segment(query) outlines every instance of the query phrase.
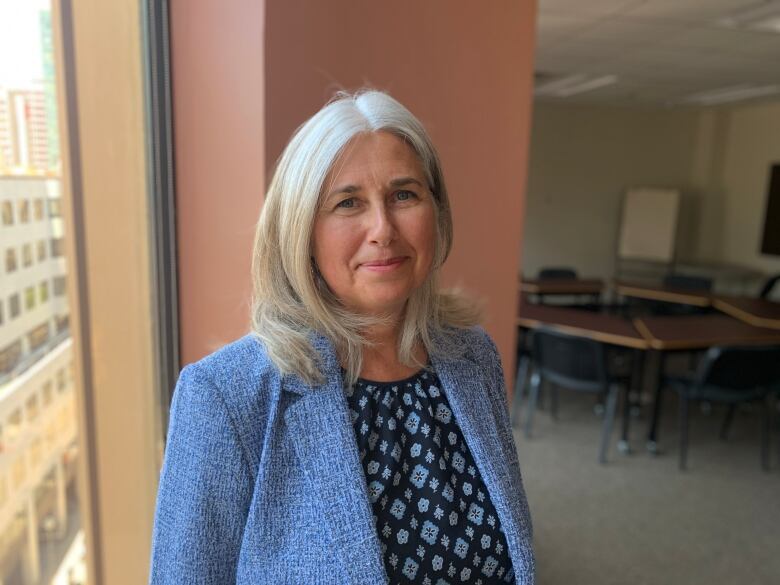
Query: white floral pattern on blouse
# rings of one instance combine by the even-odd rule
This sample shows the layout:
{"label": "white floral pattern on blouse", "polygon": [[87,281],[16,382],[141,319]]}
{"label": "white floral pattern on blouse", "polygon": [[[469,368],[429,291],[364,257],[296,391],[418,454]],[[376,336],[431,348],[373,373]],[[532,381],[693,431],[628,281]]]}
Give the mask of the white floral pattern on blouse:
{"label": "white floral pattern on blouse", "polygon": [[436,375],[428,367],[409,379],[393,382],[375,382],[359,379],[355,385],[345,389],[383,554],[386,570],[391,583],[416,583],[424,585],[453,585],[457,583],[488,585],[513,582],[514,574],[504,535],[495,509]]}

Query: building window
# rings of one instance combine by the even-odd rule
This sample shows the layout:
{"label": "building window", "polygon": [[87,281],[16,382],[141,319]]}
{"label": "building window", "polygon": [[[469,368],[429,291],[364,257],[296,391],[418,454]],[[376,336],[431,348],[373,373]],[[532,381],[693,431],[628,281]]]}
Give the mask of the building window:
{"label": "building window", "polygon": [[0,373],[8,373],[13,369],[21,355],[22,348],[22,344],[20,340],[17,341],[0,349]]}
{"label": "building window", "polygon": [[44,407],[49,405],[52,401],[53,395],[53,385],[51,381],[47,381],[44,385],[42,391],[42,399]]}
{"label": "building window", "polygon": [[33,257],[32,246],[31,244],[24,244],[22,248],[22,259],[24,267],[28,267],[32,265],[33,261]]}
{"label": "building window", "polygon": [[36,304],[36,298],[35,287],[26,287],[24,294],[25,298],[25,310],[29,311],[35,308]]}
{"label": "building window", "polygon": [[49,217],[54,218],[61,217],[61,202],[59,198],[48,198]]}
{"label": "building window", "polygon": [[42,281],[39,286],[39,298],[41,303],[45,303],[49,298],[49,285],[48,281]]}
{"label": "building window", "polygon": [[2,204],[2,223],[7,226],[14,224],[14,219],[13,206],[10,201],[4,201]]}
{"label": "building window", "polygon": [[62,369],[57,370],[56,375],[57,391],[61,392],[65,389],[66,385],[66,373],[64,368],[60,368]]}
{"label": "building window", "polygon": [[63,238],[53,238],[50,240],[51,254],[52,258],[62,257],[64,252],[63,248],[64,240]]}
{"label": "building window", "polygon": [[27,400],[26,405],[26,421],[32,421],[36,419],[38,415],[39,411],[39,404],[37,395],[33,395]]}
{"label": "building window", "polygon": [[46,258],[46,240],[40,240],[37,244],[37,258],[38,262],[43,262]]}
{"label": "building window", "polygon": [[31,351],[34,351],[48,342],[50,335],[50,326],[48,320],[28,333],[28,339]]}
{"label": "building window", "polygon": [[16,318],[20,314],[21,310],[20,298],[18,293],[15,293],[9,297],[9,309],[10,319]]}
{"label": "building window", "polygon": [[55,323],[56,333],[58,334],[63,331],[69,329],[69,315],[55,315]]}
{"label": "building window", "polygon": [[43,198],[38,198],[34,200],[33,210],[35,221],[39,221],[43,220],[44,216],[44,202]]}
{"label": "building window", "polygon": [[10,273],[17,269],[17,263],[16,248],[9,248],[6,252],[6,272]]}
{"label": "building window", "polygon": [[29,200],[25,199],[18,200],[19,218],[20,223],[29,223],[30,219],[30,211]]}
{"label": "building window", "polygon": [[53,291],[55,297],[59,297],[65,295],[66,291],[66,276],[58,276],[53,279]]}

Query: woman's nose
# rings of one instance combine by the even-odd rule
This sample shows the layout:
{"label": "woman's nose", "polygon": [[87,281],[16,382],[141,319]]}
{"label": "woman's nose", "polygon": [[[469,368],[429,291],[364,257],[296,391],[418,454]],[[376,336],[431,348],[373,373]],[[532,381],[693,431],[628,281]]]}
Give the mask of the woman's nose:
{"label": "woman's nose", "polygon": [[388,209],[384,206],[378,206],[370,215],[369,237],[371,242],[381,246],[388,246],[395,238],[397,233],[392,215]]}

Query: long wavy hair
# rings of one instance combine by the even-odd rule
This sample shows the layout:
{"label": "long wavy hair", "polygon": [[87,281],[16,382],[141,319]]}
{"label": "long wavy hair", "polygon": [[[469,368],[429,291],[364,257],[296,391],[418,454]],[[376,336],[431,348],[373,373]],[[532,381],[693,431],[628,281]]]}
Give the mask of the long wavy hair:
{"label": "long wavy hair", "polygon": [[312,332],[323,334],[333,343],[349,384],[353,384],[361,372],[363,348],[369,343],[363,332],[382,322],[384,318],[357,314],[348,310],[333,294],[314,266],[312,256],[312,229],[319,206],[326,177],[348,143],[358,134],[370,132],[388,132],[403,139],[415,152],[419,158],[435,203],[436,233],[432,270],[422,285],[413,292],[407,302],[400,331],[398,351],[401,362],[410,367],[423,367],[414,357],[414,349],[421,341],[429,353],[448,354],[459,351],[447,333],[450,328],[469,327],[478,321],[480,312],[476,304],[456,291],[439,291],[436,277],[452,246],[453,230],[449,200],[438,156],[428,135],[416,117],[388,94],[373,90],[364,90],[353,94],[340,92],[318,112],[297,129],[278,161],[257,226],[252,259],[253,292],[251,331],[265,346],[271,360],[283,374],[296,374],[309,383],[321,383],[324,377],[311,343]]}

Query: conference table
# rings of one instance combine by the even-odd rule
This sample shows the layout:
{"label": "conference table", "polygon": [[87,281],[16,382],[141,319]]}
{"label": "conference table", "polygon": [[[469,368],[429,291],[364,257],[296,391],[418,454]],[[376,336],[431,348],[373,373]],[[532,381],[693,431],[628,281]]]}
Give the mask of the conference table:
{"label": "conference table", "polygon": [[520,290],[524,293],[538,295],[597,295],[601,293],[605,286],[604,280],[599,279],[551,279],[522,279],[520,282]]}
{"label": "conference table", "polygon": [[[658,425],[661,413],[665,362],[668,354],[675,352],[704,350],[717,345],[780,345],[780,328],[758,327],[728,314],[679,315],[675,316],[647,316],[630,320],[616,315],[586,311],[577,309],[537,305],[523,301],[521,296],[517,324],[524,329],[535,330],[543,327],[566,334],[592,339],[610,345],[634,350],[634,372],[632,376],[632,386],[639,385],[646,356],[653,356],[657,365],[655,378],[652,416],[647,437],[647,449],[652,453],[658,452]],[[628,433],[628,392],[626,398],[623,413],[624,417],[619,449],[624,452],[629,452]],[[763,315],[761,323],[773,323],[774,307],[761,305],[765,309],[761,313],[751,306],[749,315],[756,313]],[[742,307],[741,311],[746,311],[746,305],[732,298],[730,307]],[[717,297],[725,307],[725,297]]]}

